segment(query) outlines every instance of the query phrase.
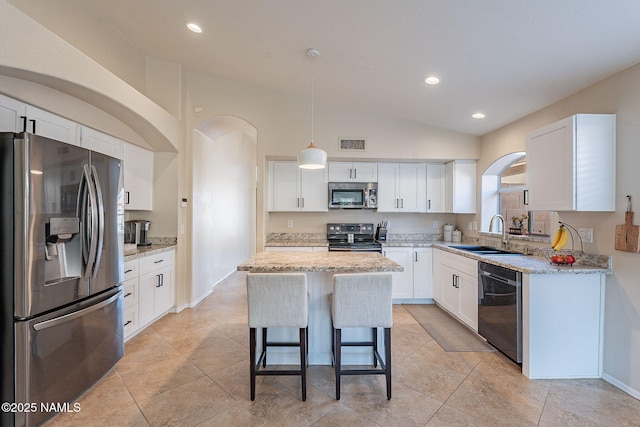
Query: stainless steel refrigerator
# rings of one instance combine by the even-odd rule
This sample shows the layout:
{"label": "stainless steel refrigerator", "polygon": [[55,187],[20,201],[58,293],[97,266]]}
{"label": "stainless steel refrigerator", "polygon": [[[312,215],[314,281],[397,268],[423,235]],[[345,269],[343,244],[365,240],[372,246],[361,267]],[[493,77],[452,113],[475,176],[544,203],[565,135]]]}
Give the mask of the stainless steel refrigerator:
{"label": "stainless steel refrigerator", "polygon": [[0,133],[0,226],[0,273],[2,329],[0,337],[2,352],[2,402],[8,402],[12,407],[3,407],[1,425],[31,426],[40,423],[76,397],[108,372],[123,355],[123,301],[122,292],[124,245],[124,196],[121,160],[79,147],[27,133]]}

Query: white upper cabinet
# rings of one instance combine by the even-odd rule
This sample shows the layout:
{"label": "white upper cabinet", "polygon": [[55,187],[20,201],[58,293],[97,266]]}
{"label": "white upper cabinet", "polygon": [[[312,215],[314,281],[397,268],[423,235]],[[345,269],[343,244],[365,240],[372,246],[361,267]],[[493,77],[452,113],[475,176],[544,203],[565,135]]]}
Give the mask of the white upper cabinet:
{"label": "white upper cabinet", "polygon": [[327,168],[319,169],[300,169],[297,162],[283,161],[269,162],[270,187],[269,206],[269,211],[295,211],[324,212],[328,211],[328,175]]}
{"label": "white upper cabinet", "polygon": [[26,131],[52,139],[78,146],[80,145],[80,125],[74,122],[40,109],[27,105],[26,110],[27,124]]}
{"label": "white upper cabinet", "polygon": [[75,145],[80,145],[80,131],[81,127],[76,123],[56,115],[5,96],[0,95],[0,131],[19,132],[28,132],[49,138]]}
{"label": "white upper cabinet", "polygon": [[121,159],[123,158],[124,142],[111,136],[86,127],[82,127],[81,146],[115,158]]}
{"label": "white upper cabinet", "polygon": [[457,213],[476,213],[476,162],[473,160],[456,160],[445,164],[445,168],[446,180],[445,178],[446,192],[446,212]]}
{"label": "white upper cabinet", "polygon": [[527,136],[527,182],[529,193],[529,206],[530,210],[555,211],[615,211],[616,114],[578,114],[531,132]]}
{"label": "white upper cabinet", "polygon": [[152,210],[153,180],[153,152],[129,143],[124,143],[123,161],[124,165],[125,210]]}
{"label": "white upper cabinet", "polygon": [[0,95],[0,131],[5,132],[22,132],[24,125],[23,120],[26,120],[26,105],[19,101]]}
{"label": "white upper cabinet", "polygon": [[445,180],[446,182],[445,165],[443,164],[428,163],[426,166],[426,181],[427,203],[427,212],[432,213],[445,212],[446,204],[446,199],[445,195],[446,189]]}
{"label": "white upper cabinet", "polygon": [[378,212],[426,212],[427,201],[426,186],[426,164],[406,163],[378,163]]}
{"label": "white upper cabinet", "polygon": [[374,162],[329,162],[328,166],[329,182],[378,182],[378,164]]}

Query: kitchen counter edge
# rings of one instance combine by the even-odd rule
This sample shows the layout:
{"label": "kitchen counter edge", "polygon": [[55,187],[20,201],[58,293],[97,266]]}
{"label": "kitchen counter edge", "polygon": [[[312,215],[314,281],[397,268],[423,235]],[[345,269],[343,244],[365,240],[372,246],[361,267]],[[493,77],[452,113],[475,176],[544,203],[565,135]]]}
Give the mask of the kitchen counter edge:
{"label": "kitchen counter edge", "polygon": [[124,262],[142,258],[148,256],[170,251],[171,250],[176,248],[177,244],[152,244],[151,246],[143,247],[138,247],[135,253],[129,253],[124,255]]}

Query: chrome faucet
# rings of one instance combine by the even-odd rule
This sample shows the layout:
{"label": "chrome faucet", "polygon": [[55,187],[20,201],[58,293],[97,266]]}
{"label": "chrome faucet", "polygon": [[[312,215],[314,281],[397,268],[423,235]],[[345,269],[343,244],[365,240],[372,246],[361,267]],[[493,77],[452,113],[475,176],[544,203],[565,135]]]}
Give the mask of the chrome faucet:
{"label": "chrome faucet", "polygon": [[508,250],[509,243],[508,239],[508,235],[506,232],[506,228],[504,219],[501,214],[496,214],[491,218],[489,226],[489,232],[493,232],[493,227],[494,221],[497,217],[501,222],[502,230],[502,241],[505,250]]}

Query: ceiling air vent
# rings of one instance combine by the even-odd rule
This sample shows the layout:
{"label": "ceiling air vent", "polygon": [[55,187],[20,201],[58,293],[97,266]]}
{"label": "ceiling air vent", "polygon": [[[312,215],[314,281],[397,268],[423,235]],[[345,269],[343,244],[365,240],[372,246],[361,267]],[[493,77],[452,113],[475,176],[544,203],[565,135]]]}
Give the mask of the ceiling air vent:
{"label": "ceiling air vent", "polygon": [[340,138],[339,143],[339,150],[351,150],[364,151],[366,148],[366,138]]}

